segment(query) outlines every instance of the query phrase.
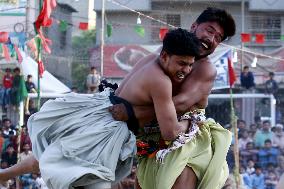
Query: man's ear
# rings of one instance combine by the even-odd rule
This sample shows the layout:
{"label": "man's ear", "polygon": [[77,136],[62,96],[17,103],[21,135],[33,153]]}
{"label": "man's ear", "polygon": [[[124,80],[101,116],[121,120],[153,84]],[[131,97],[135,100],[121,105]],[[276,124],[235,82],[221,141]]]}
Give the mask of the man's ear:
{"label": "man's ear", "polygon": [[166,62],[168,57],[168,53],[162,50],[160,54],[160,59],[161,63],[162,63]]}
{"label": "man's ear", "polygon": [[191,26],[190,31],[193,32],[195,31],[198,25],[195,21]]}

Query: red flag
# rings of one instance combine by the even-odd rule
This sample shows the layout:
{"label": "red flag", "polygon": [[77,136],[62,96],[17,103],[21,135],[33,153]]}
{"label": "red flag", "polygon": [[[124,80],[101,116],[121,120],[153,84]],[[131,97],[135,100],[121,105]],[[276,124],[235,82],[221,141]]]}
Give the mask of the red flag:
{"label": "red flag", "polygon": [[15,50],[17,54],[17,56],[19,63],[22,63],[23,59],[23,58],[19,50],[17,45],[14,45]]}
{"label": "red flag", "polygon": [[8,32],[0,32],[0,43],[4,43],[8,42],[9,36]]}
{"label": "red flag", "polygon": [[42,61],[38,61],[39,70],[39,74],[42,79],[43,74],[45,70],[44,65]]}
{"label": "red flag", "polygon": [[160,28],[159,37],[161,41],[163,40],[165,36],[168,31],[168,28]]}
{"label": "red flag", "polygon": [[7,47],[4,43],[2,47],[3,49],[3,54],[5,58],[7,61],[11,61],[11,59],[8,47]]}
{"label": "red flag", "polygon": [[228,67],[229,81],[230,87],[232,87],[232,86],[236,80],[236,76],[234,70],[232,66],[232,63],[231,58],[228,58]]}
{"label": "red flag", "polygon": [[263,44],[265,42],[265,38],[264,34],[262,34],[258,33],[260,34],[255,34],[255,43]]}
{"label": "red flag", "polygon": [[248,42],[252,41],[251,40],[251,34],[247,33],[241,33],[241,41],[245,43]]}
{"label": "red flag", "polygon": [[56,0],[44,0],[44,3],[41,11],[36,21],[35,22],[35,26],[38,31],[41,26],[48,27],[52,24],[52,19],[50,17],[52,11],[56,6]]}
{"label": "red flag", "polygon": [[79,29],[84,30],[88,30],[88,23],[80,22],[79,25]]}

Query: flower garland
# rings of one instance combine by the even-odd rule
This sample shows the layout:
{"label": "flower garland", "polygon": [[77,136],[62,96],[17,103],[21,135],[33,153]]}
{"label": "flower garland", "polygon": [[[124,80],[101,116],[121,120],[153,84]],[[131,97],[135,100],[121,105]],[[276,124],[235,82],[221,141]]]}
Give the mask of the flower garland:
{"label": "flower garland", "polygon": [[186,120],[191,120],[191,126],[188,132],[186,133],[180,133],[177,138],[173,141],[164,141],[164,140],[160,138],[161,139],[157,142],[153,141],[155,140],[150,140],[146,141],[144,140],[138,139],[136,143],[137,145],[137,153],[138,157],[145,157],[152,158],[156,156],[156,160],[161,163],[163,163],[163,161],[166,155],[174,150],[175,150],[181,147],[193,139],[197,134],[199,130],[199,125],[206,120],[205,114],[205,110],[201,109],[203,110],[198,109],[187,113],[180,117],[179,121]]}

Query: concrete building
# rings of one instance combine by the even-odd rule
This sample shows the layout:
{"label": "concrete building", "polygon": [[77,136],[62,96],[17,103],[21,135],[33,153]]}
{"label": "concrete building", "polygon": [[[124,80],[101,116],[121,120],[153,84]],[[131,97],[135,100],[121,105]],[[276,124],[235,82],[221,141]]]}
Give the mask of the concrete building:
{"label": "concrete building", "polygon": [[72,35],[80,35],[80,34],[82,30],[81,30],[78,28],[80,23],[88,23],[88,29],[95,29],[96,23],[96,14],[94,10],[94,0],[58,0],[58,2],[64,3],[69,5],[76,9],[77,12],[74,12],[72,15],[72,20],[73,28]]}

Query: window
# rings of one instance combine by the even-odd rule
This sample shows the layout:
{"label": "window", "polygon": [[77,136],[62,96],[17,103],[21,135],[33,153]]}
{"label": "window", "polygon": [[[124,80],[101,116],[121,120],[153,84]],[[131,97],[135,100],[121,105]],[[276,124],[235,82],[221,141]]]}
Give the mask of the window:
{"label": "window", "polygon": [[65,49],[66,45],[67,35],[67,31],[64,31],[60,32],[60,47],[61,49]]}
{"label": "window", "polygon": [[[179,27],[181,26],[181,16],[177,14],[168,14],[164,15],[158,14],[160,15],[156,14],[158,15],[152,15],[153,18],[158,19],[167,23],[174,26]],[[151,36],[152,42],[161,42],[160,38],[159,40],[159,34],[161,26],[162,27],[167,27],[168,29],[168,26],[153,20],[151,22],[152,27],[151,32]]]}
{"label": "window", "polygon": [[262,14],[258,16],[258,15],[253,16],[251,22],[251,33],[253,34],[258,33],[262,33],[265,35],[265,39],[268,41],[276,40],[280,40],[281,34],[281,17],[280,15],[266,16]]}

